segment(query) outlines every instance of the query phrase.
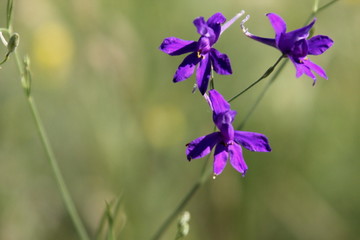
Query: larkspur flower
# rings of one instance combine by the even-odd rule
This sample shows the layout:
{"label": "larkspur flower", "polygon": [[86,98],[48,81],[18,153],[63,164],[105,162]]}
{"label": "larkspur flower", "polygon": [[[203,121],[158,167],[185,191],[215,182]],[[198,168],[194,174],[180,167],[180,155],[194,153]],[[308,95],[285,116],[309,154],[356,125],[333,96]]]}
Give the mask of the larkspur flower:
{"label": "larkspur flower", "polygon": [[309,60],[307,56],[310,55],[319,55],[323,53],[333,45],[333,40],[327,36],[321,35],[317,35],[309,39],[309,33],[315,22],[316,18],[308,25],[302,28],[290,32],[286,32],[286,23],[281,17],[273,13],[269,13],[267,16],[275,32],[275,39],[259,37],[248,32],[244,25],[248,17],[242,22],[241,26],[246,36],[265,44],[269,45],[278,49],[284,54],[282,55],[289,57],[296,69],[296,76],[297,78],[305,74],[314,80],[313,85],[316,83],[316,78],[313,72],[317,73],[321,77],[327,79],[327,75],[323,68]]}
{"label": "larkspur flower", "polygon": [[181,39],[174,37],[165,38],[160,46],[160,50],[172,56],[181,55],[186,53],[190,53],[182,62],[179,66],[173,78],[173,82],[177,82],[182,81],[190,77],[194,72],[197,66],[196,75],[197,86],[203,96],[207,89],[209,81],[211,77],[211,69],[213,68],[216,73],[223,75],[227,75],[232,74],[232,71],[229,59],[227,55],[220,52],[212,47],[218,40],[221,34],[244,13],[242,11],[229,21],[225,23],[226,19],[221,13],[216,13],[205,22],[203,17],[196,18],[193,22],[198,32],[201,36],[198,41],[190,41]]}
{"label": "larkspur flower", "polygon": [[270,152],[271,150],[267,137],[264,135],[259,133],[240,131],[234,130],[232,123],[236,115],[236,111],[230,109],[230,104],[224,99],[222,95],[215,90],[210,90],[207,99],[213,112],[213,120],[216,126],[220,131],[215,132],[198,138],[187,144],[186,154],[189,161],[195,159],[203,157],[209,154],[215,146],[213,169],[214,175],[219,175],[225,167],[228,159],[230,160],[230,164],[239,172],[244,176],[248,168],[243,158],[241,146],[251,151],[262,152]]}

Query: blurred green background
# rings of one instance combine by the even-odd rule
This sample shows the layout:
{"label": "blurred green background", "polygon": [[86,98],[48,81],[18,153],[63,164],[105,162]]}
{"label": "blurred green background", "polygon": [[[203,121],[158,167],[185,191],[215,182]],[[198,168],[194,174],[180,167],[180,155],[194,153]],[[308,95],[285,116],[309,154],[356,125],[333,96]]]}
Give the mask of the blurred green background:
{"label": "blurred green background", "polygon": [[[216,12],[221,12],[229,19],[243,9],[252,16],[246,25],[253,34],[272,38],[274,33],[264,13],[275,12],[287,21],[289,31],[301,27],[310,14],[313,4],[312,0],[224,1],[108,0],[31,0],[14,0],[14,30],[20,34],[19,52],[31,56],[33,80],[33,94],[71,193],[90,232],[94,233],[106,203],[123,194],[124,198],[117,225],[120,230],[120,239],[149,239],[198,178],[205,159],[187,162],[184,151],[186,143],[212,131],[211,112],[199,93],[191,94],[194,78],[173,85],[171,79],[183,56],[171,57],[157,50],[163,39],[172,36],[195,41],[199,37],[191,21],[200,15],[207,18]],[[360,111],[360,44],[360,2],[356,0],[342,0],[319,14],[315,28],[316,34],[329,35],[336,43],[326,54],[310,58],[327,71],[329,81],[319,78],[316,86],[312,88],[312,80],[306,76],[296,79],[294,67],[289,63],[271,88],[243,130],[264,133],[269,137],[273,153],[243,152],[250,170],[244,178],[228,165],[221,175],[205,184],[186,208],[191,214],[189,240],[218,239],[328,239],[360,239],[360,164],[359,153],[360,131],[359,127]],[[62,201],[38,136],[21,87],[15,61],[13,56],[0,72],[0,238],[7,240],[32,239],[78,239]],[[257,79],[280,56],[279,51],[243,37],[238,21],[225,32],[215,47],[230,57],[234,74],[230,76],[215,76],[217,89],[228,99]],[[267,80],[263,82],[232,103],[232,108],[238,111],[236,125],[241,122]],[[0,25],[5,28],[6,0],[0,3],[1,14]],[[175,221],[162,239],[174,239],[176,228]],[[1,56],[5,54],[5,48],[1,47]]]}

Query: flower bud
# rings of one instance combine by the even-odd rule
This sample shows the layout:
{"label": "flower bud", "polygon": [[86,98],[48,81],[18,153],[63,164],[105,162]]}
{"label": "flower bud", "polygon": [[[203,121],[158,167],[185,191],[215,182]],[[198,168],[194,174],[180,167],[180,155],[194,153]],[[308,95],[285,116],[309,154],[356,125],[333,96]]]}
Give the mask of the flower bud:
{"label": "flower bud", "polygon": [[189,223],[188,223],[190,219],[190,213],[187,211],[186,210],[180,218],[178,222],[178,229],[176,239],[178,240],[182,239],[188,235],[190,228]]}
{"label": "flower bud", "polygon": [[19,34],[15,33],[14,33],[10,38],[7,45],[8,50],[8,54],[12,52],[16,49],[19,44]]}

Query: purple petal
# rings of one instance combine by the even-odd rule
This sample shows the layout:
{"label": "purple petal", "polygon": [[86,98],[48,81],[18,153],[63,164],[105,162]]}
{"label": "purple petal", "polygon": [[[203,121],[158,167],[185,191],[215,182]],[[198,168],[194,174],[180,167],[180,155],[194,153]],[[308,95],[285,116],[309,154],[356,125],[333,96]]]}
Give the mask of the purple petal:
{"label": "purple petal", "polygon": [[173,81],[173,82],[177,82],[182,81],[190,77],[194,72],[196,66],[199,62],[201,59],[202,58],[198,58],[196,53],[191,53],[193,54],[188,55],[179,66],[174,76]]}
{"label": "purple petal", "polygon": [[213,35],[214,34],[211,38],[211,40],[212,46],[217,41],[220,35],[221,31],[221,24],[223,24],[226,20],[226,19],[222,13],[216,13],[208,19],[207,24],[213,31]]}
{"label": "purple petal", "polygon": [[210,17],[207,21],[207,25],[211,27],[215,25],[220,25],[224,23],[225,23],[226,19],[224,15],[223,14],[219,12],[220,13],[216,13]]}
{"label": "purple petal", "polygon": [[245,162],[242,154],[242,150],[240,146],[236,144],[233,144],[228,146],[228,150],[230,157],[230,162],[233,167],[234,168],[244,176],[248,168]]}
{"label": "purple petal", "polygon": [[243,21],[242,19],[242,21],[240,25],[243,32],[246,36],[252,39],[260,42],[273,47],[277,48],[277,45],[275,39],[265,38],[257,36],[254,35],[250,33],[246,27],[244,26],[245,22],[247,22],[250,16],[248,14]]}
{"label": "purple petal", "polygon": [[302,39],[302,40],[297,41],[291,44],[292,46],[288,47],[290,48],[290,51],[289,52],[285,52],[286,54],[294,56],[298,58],[303,58],[307,56],[308,51],[308,47],[306,39]]}
{"label": "purple petal", "polygon": [[308,59],[303,61],[306,66],[310,68],[310,69],[316,73],[321,77],[325,79],[328,79],[326,73],[324,69],[318,65],[314,63]]}
{"label": "purple petal", "polygon": [[292,39],[293,42],[297,41],[301,39],[307,38],[309,35],[309,33],[314,24],[315,24],[316,18],[314,18],[314,20],[308,25],[299,29],[294,30],[290,32],[286,33],[286,39]]}
{"label": "purple petal", "polygon": [[206,23],[203,17],[197,17],[193,22],[193,23],[197,29],[197,32],[202,36],[206,37],[210,37],[214,35],[213,31]]}
{"label": "purple petal", "polygon": [[315,80],[317,80],[316,79],[315,75],[311,72],[310,68],[306,66],[303,62],[303,60],[298,59],[300,60],[295,59],[290,56],[289,57],[290,59],[293,63],[296,69],[296,77],[298,78],[305,74]]}
{"label": "purple petal", "polygon": [[209,58],[209,54],[205,54],[207,55],[202,55],[202,59],[196,72],[196,77],[198,88],[202,95],[204,95],[207,89],[209,80],[210,80],[211,76],[211,62]]}
{"label": "purple petal", "polygon": [[326,51],[328,49],[333,45],[333,40],[327,36],[321,35],[317,35],[308,40],[308,54],[315,55],[319,55]]}
{"label": "purple petal", "polygon": [[213,48],[212,48],[210,52],[212,64],[213,64],[213,67],[216,73],[223,75],[228,75],[232,74],[232,68],[231,70],[230,60],[226,54],[223,54],[217,50]]}
{"label": "purple petal", "polygon": [[198,42],[198,43],[197,47],[198,51],[202,56],[207,54],[211,49],[211,43],[209,38],[205,37],[201,37]]}
{"label": "purple petal", "polygon": [[231,123],[224,123],[226,124],[217,125],[221,133],[223,142],[227,144],[230,144],[234,139],[234,129]]}
{"label": "purple petal", "polygon": [[284,20],[278,15],[274,13],[269,13],[265,16],[267,16],[275,32],[275,37],[277,45],[278,44],[280,37],[283,33],[284,35],[286,31],[286,24]]}
{"label": "purple petal", "polygon": [[187,144],[186,152],[187,158],[190,162],[191,159],[195,159],[203,157],[210,153],[213,147],[220,141],[221,137],[220,133],[219,132],[215,132],[204,136],[200,137]]}
{"label": "purple petal", "polygon": [[209,91],[209,96],[211,107],[214,113],[218,115],[218,114],[226,112],[230,110],[230,105],[219,92],[214,89]]}
{"label": "purple petal", "polygon": [[178,38],[172,37],[171,37],[164,39],[164,40],[160,46],[160,50],[172,56],[179,55],[190,52],[192,52],[196,51],[197,43],[194,41],[183,40]]}
{"label": "purple petal", "polygon": [[270,152],[271,150],[268,140],[266,136],[262,134],[253,132],[237,131],[235,131],[234,141],[247,149],[251,151],[262,152]]}
{"label": "purple petal", "polygon": [[226,165],[228,157],[227,147],[224,144],[220,143],[216,145],[215,150],[214,156],[213,171],[215,175],[219,175],[224,169]]}

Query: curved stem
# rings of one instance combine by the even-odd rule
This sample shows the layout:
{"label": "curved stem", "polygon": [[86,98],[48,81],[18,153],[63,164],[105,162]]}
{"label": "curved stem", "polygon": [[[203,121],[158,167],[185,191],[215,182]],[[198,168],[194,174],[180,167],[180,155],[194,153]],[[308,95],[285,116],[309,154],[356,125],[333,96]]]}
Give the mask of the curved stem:
{"label": "curved stem", "polygon": [[246,88],[236,95],[232,97],[232,98],[228,100],[229,103],[237,98],[246,92],[257,84],[262,80],[269,76],[273,71],[275,68],[279,63],[285,56],[283,55],[281,55],[275,63],[275,64],[270,67],[261,77]]}

